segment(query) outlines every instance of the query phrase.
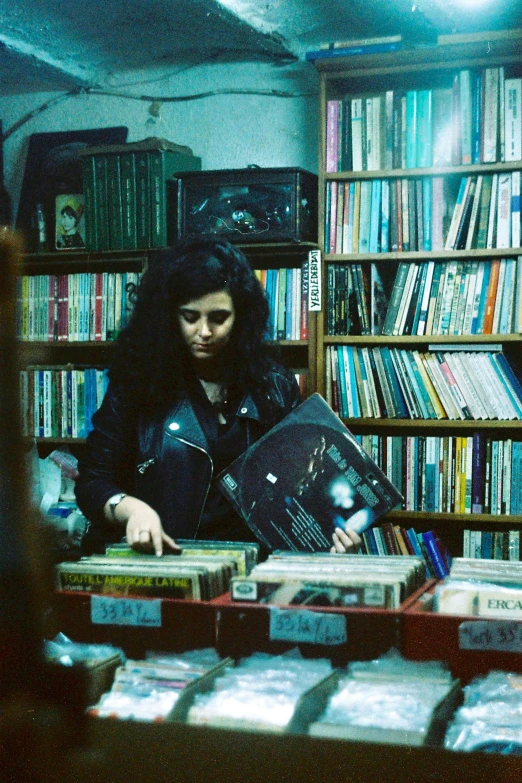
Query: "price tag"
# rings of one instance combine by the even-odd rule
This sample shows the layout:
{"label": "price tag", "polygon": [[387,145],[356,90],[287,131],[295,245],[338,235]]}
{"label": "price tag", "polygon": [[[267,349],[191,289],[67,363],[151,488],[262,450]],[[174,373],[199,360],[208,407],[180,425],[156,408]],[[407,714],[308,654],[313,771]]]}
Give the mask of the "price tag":
{"label": "price tag", "polygon": [[270,629],[269,633],[271,641],[286,641],[300,643],[304,642],[325,645],[338,645],[347,642],[347,630],[346,617],[341,615],[315,612],[304,610],[286,610],[273,607],[270,610]]}
{"label": "price tag", "polygon": [[161,599],[146,600],[122,598],[106,596],[94,595],[91,598],[91,622],[94,624],[151,627],[161,627],[162,623],[161,612]]}
{"label": "price tag", "polygon": [[459,648],[469,650],[488,650],[510,652],[522,652],[522,623],[511,621],[469,621],[461,623],[459,627]]}

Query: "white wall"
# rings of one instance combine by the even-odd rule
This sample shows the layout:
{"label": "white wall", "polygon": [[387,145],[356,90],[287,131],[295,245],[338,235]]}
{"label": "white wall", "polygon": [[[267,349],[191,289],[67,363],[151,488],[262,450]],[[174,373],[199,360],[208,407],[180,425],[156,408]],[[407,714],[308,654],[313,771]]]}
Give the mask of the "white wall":
{"label": "white wall", "polygon": [[[69,97],[32,118],[7,139],[4,145],[6,185],[13,201],[14,216],[16,212],[27,152],[29,135],[33,133],[124,125],[129,128],[128,141],[137,141],[149,136],[160,136],[192,148],[194,154],[201,156],[203,169],[242,168],[251,163],[266,167],[297,166],[317,172],[318,119],[318,80],[314,69],[308,63],[282,67],[262,63],[229,65],[206,65],[173,74],[150,71],[143,73],[129,73],[112,91],[136,96],[145,95],[155,97],[178,96],[229,88],[252,90],[280,90],[305,97],[280,97],[261,95],[218,95],[195,100],[162,104],[158,118],[154,119],[149,112],[150,102],[119,97],[84,94]],[[60,94],[56,93],[34,93],[0,98],[0,115],[5,133],[22,117]]]}

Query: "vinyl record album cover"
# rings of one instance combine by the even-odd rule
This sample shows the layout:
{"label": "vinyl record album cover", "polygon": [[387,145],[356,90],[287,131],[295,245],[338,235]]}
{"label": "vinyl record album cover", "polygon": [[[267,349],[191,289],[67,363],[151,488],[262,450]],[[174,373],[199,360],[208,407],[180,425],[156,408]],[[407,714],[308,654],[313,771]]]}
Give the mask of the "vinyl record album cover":
{"label": "vinyl record album cover", "polygon": [[380,516],[402,501],[401,495],[319,394],[313,394],[233,462],[220,478],[220,488],[266,548],[305,551],[328,551],[332,545],[332,535],[336,527],[353,530],[360,534]]}

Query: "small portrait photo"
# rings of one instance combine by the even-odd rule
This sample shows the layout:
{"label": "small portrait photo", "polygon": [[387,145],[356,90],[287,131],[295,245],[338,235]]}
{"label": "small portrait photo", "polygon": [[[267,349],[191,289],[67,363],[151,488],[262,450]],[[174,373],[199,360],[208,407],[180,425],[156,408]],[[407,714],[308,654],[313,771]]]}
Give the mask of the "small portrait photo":
{"label": "small portrait photo", "polygon": [[56,215],[56,250],[80,249],[85,247],[84,194],[61,194],[56,197],[55,217]]}

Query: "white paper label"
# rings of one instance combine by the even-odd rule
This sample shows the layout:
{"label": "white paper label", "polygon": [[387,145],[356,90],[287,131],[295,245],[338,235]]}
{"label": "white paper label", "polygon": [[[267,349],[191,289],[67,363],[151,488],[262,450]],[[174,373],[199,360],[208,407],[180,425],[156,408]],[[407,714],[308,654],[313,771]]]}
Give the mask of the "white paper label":
{"label": "white paper label", "polygon": [[459,648],[469,650],[489,650],[511,652],[522,652],[522,623],[511,621],[499,621],[486,620],[482,621],[467,621],[460,624],[459,629]]}
{"label": "white paper label", "polygon": [[271,607],[270,612],[270,629],[269,633],[271,641],[286,641],[299,643],[304,642],[325,645],[338,645],[347,642],[347,628],[346,617],[342,615],[316,612],[305,610],[288,610]]}
{"label": "white paper label", "polygon": [[161,612],[161,599],[154,599],[150,600],[121,598],[108,596],[92,595],[91,600],[91,622],[94,624],[151,627],[161,627],[162,623]]}
{"label": "white paper label", "polygon": [[319,250],[313,250],[309,252],[308,260],[309,258],[309,281],[308,304],[308,311],[321,311],[321,301],[322,297],[321,290],[322,286],[321,271],[321,254]]}

